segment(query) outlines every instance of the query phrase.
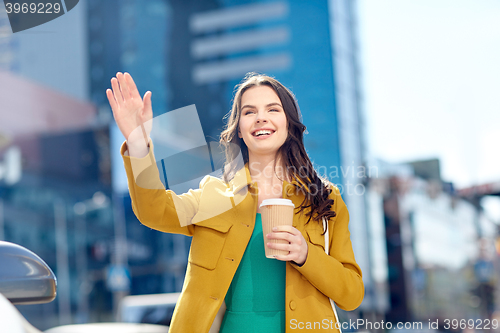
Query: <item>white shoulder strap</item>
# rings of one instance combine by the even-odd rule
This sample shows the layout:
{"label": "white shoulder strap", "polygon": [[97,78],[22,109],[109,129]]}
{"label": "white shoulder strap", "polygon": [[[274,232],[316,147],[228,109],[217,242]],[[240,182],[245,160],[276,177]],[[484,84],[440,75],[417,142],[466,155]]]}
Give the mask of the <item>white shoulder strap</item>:
{"label": "white shoulder strap", "polygon": [[[329,254],[329,230],[327,220],[324,216],[323,219],[323,226],[326,231],[324,235],[325,239],[325,252],[328,256]],[[339,320],[334,301],[330,298],[329,298],[335,317],[337,322],[339,326],[338,327],[340,333],[342,333],[341,324]]]}

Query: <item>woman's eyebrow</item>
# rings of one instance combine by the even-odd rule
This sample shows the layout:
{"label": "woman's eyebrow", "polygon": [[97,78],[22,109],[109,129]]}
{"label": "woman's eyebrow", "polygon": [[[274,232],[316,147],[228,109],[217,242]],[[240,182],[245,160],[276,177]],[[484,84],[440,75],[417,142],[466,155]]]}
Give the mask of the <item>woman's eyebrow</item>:
{"label": "woman's eyebrow", "polygon": [[251,105],[245,105],[241,107],[242,111],[244,108],[255,108],[255,106]]}
{"label": "woman's eyebrow", "polygon": [[[267,104],[266,107],[274,106],[276,105],[282,107],[280,103],[276,102],[272,102],[274,103]],[[242,111],[244,108],[256,108],[255,106],[251,105],[245,105],[241,107]]]}

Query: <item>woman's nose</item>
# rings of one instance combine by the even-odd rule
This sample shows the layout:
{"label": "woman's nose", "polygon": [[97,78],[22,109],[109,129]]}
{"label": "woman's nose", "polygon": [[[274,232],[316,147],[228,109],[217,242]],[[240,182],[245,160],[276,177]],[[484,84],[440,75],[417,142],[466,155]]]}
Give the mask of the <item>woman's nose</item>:
{"label": "woman's nose", "polygon": [[257,115],[256,119],[256,123],[266,123],[267,121],[266,114],[264,113],[259,112]]}

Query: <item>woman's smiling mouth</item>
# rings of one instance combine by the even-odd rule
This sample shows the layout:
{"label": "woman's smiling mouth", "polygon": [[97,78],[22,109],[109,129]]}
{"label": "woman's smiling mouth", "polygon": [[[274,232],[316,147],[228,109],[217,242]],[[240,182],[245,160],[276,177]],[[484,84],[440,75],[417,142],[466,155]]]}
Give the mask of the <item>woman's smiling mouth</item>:
{"label": "woman's smiling mouth", "polygon": [[268,137],[274,133],[275,131],[268,129],[260,129],[255,131],[251,134],[255,137],[264,138]]}

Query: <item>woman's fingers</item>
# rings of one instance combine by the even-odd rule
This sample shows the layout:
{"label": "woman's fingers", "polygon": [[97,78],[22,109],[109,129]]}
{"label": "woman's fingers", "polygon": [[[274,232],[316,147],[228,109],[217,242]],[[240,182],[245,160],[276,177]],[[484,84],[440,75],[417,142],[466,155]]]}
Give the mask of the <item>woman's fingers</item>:
{"label": "woman's fingers", "polygon": [[140,99],[141,97],[139,93],[135,83],[132,77],[129,73],[125,73],[124,76],[127,87],[127,89],[130,95],[130,97]]}
{"label": "woman's fingers", "polygon": [[278,250],[290,252],[293,250],[293,246],[292,244],[288,244],[272,243],[268,242],[270,243],[267,243],[267,246],[270,248]]}
{"label": "woman's fingers", "polygon": [[118,72],[111,80],[112,89],[107,89],[106,94],[111,107],[113,111],[113,115],[120,130],[128,141],[135,130],[143,125],[143,129],[148,137],[152,129],[152,116],[151,91],[146,92],[143,100],[140,96],[134,81],[129,73],[122,73]]}
{"label": "woman's fingers", "polygon": [[151,91],[147,91],[144,96],[143,102],[144,104],[144,108],[143,112],[145,113],[152,112],[152,105],[151,98],[152,94]]}
{"label": "woman's fingers", "polygon": [[125,101],[130,99],[130,94],[126,80],[124,74],[118,72],[116,76],[118,80],[120,88],[121,93]]}
{"label": "woman's fingers", "polygon": [[149,91],[145,93],[143,101],[143,108],[141,114],[141,118],[144,124],[144,129],[146,133],[146,135],[148,139],[152,129],[152,121],[151,121],[153,114],[152,110],[151,99],[152,93]]}
{"label": "woman's fingers", "polygon": [[296,236],[290,233],[286,232],[282,232],[276,231],[278,232],[273,232],[267,235],[269,239],[274,239],[285,240],[291,243],[291,242],[295,241],[295,238]]}
{"label": "woman's fingers", "polygon": [[308,249],[307,243],[299,230],[291,226],[279,226],[274,228],[273,227],[273,232],[266,235],[267,239],[277,239],[284,240],[288,242],[288,244],[277,244],[269,242],[267,245],[270,249],[271,248],[279,250],[287,251],[290,253],[287,255],[281,255],[276,257],[276,259],[286,261],[293,261],[301,265],[304,263],[307,257]]}
{"label": "woman's fingers", "polygon": [[107,88],[106,93],[108,100],[113,112],[114,113],[118,106],[116,101],[112,90]]}
{"label": "woman's fingers", "polygon": [[116,100],[117,104],[121,106],[123,103],[123,97],[121,93],[118,81],[116,77],[113,77],[111,80],[111,84],[115,100]]}
{"label": "woman's fingers", "polygon": [[[144,102],[145,107],[151,108],[151,92],[147,92],[144,97],[145,99],[148,98],[148,100],[142,100],[135,83],[133,79],[129,73],[124,73],[118,72],[115,77],[111,78],[112,92],[113,92],[115,101],[117,106],[123,106],[124,104],[135,105],[135,109],[139,103]],[[111,105],[111,99],[110,102]]]}
{"label": "woman's fingers", "polygon": [[273,233],[278,233],[289,234],[297,236],[301,233],[300,232],[299,230],[292,226],[286,225],[280,225],[282,226],[277,226],[272,229]]}

